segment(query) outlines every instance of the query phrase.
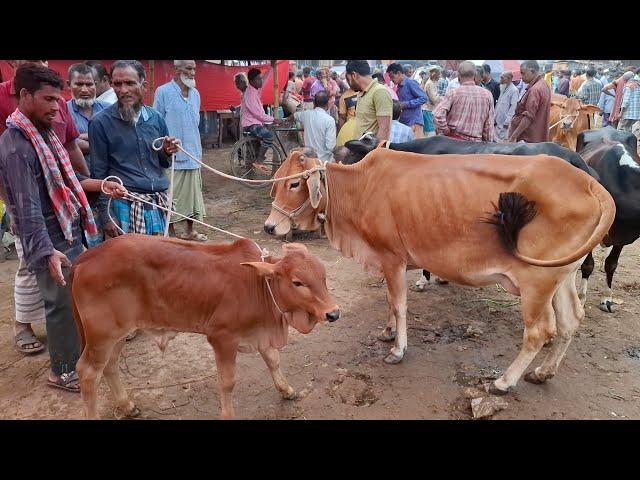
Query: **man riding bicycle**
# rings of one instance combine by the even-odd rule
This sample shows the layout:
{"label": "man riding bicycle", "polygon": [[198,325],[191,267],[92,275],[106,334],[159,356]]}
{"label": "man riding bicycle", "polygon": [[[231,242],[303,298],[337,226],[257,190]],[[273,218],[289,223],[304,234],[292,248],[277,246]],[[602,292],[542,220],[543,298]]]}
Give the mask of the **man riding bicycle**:
{"label": "man riding bicycle", "polygon": [[261,91],[263,82],[260,70],[256,68],[253,68],[248,71],[248,85],[246,79],[243,74],[236,74],[235,79],[236,86],[241,92],[241,124],[243,131],[253,134],[261,140],[260,147],[256,160],[253,164],[253,167],[265,173],[270,173],[269,167],[264,164],[266,154],[271,148],[273,144],[273,134],[269,129],[265,127],[264,123],[272,123],[279,125],[283,123],[282,119],[277,119],[264,113],[261,98]]}

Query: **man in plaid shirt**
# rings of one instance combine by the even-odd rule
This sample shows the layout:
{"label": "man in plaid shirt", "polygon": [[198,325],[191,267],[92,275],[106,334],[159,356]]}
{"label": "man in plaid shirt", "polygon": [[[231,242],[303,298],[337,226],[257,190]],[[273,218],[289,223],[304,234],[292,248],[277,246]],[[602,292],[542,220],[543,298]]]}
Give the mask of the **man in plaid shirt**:
{"label": "man in plaid shirt", "polygon": [[466,61],[460,64],[458,71],[460,83],[459,87],[446,93],[445,98],[433,109],[433,119],[436,126],[437,133],[461,140],[494,142],[494,104],[493,97],[489,91],[475,84],[474,79],[476,72],[476,67],[472,62]]}
{"label": "man in plaid shirt", "polygon": [[591,68],[585,72],[587,79],[580,87],[576,95],[583,103],[591,105],[597,105],[599,101],[601,90],[602,92],[602,83],[595,77],[597,73],[596,69]]}
{"label": "man in plaid shirt", "polygon": [[441,78],[438,81],[437,86],[437,90],[438,96],[443,97],[445,96],[446,92],[449,82],[448,78],[449,78],[450,73],[448,70],[444,70],[443,69]]}
{"label": "man in plaid shirt", "polygon": [[621,115],[621,119],[618,125],[618,129],[623,131],[632,132],[632,128],[635,123],[640,120],[640,75],[636,75],[633,79],[628,81],[625,85],[623,94]]}

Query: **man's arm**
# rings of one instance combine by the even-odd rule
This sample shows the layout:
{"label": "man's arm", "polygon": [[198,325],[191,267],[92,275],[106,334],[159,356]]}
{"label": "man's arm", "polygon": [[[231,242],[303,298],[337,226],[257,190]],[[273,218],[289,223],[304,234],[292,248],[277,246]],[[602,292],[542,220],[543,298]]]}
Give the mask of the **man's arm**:
{"label": "man's arm", "polygon": [[332,118],[331,120],[327,122],[327,126],[325,132],[325,148],[331,152],[335,149],[336,145],[336,127],[335,123]]}
{"label": "man's arm", "polygon": [[339,103],[339,107],[338,111],[339,115],[338,125],[338,129],[339,131],[346,122],[346,118],[347,110],[344,95],[340,97]]}
{"label": "man's arm", "polygon": [[409,93],[413,96],[409,101],[403,102],[403,108],[415,108],[420,106],[424,104],[427,100],[427,96],[423,90],[419,86],[417,82],[413,81],[407,81],[407,85],[409,89]]}
{"label": "man's arm", "polygon": [[90,174],[89,170],[85,161],[83,153],[80,148],[76,140],[72,140],[65,144],[65,148],[68,152],[71,164],[74,170],[80,173],[85,176],[89,176]]}
{"label": "man's arm", "polygon": [[380,89],[374,92],[373,102],[376,113],[378,128],[376,135],[380,140],[388,140],[390,134],[391,120],[393,108],[393,102],[388,92],[384,89]]}
{"label": "man's arm", "polygon": [[456,90],[449,90],[446,94],[443,100],[436,106],[432,112],[434,122],[436,126],[437,133],[442,134],[448,134],[450,130],[447,123],[447,116],[451,108],[452,104],[453,93]]}
{"label": "man's arm", "polygon": [[378,130],[376,136],[379,140],[384,141],[389,139],[391,122],[391,116],[377,116]]}
{"label": "man's arm", "polygon": [[514,115],[518,100],[518,94],[517,89],[514,88],[511,92],[509,100],[509,105],[507,113],[505,119],[505,125],[508,125],[511,121]]}
{"label": "man's arm", "polygon": [[84,134],[80,134],[80,135],[76,141],[82,153],[85,155],[89,154],[90,152],[89,144],[88,139],[88,133],[82,133]]}
{"label": "man's arm", "polygon": [[601,92],[612,97],[615,97],[615,94],[610,93],[609,90],[613,89],[615,92],[615,90],[617,87],[616,81],[614,81],[606,85],[602,88]]}
{"label": "man's arm", "polygon": [[[91,176],[92,178],[101,180],[105,178],[109,175],[109,167],[108,140],[102,124],[92,120],[89,124],[89,140],[92,147],[91,159],[92,161],[92,169]],[[97,203],[98,210],[101,220],[105,226],[110,223],[107,212],[107,205],[108,201],[107,197],[103,194]]]}
{"label": "man's arm", "polygon": [[495,135],[494,127],[495,119],[495,113],[493,99],[493,95],[488,99],[489,107],[489,113],[486,118],[483,127],[482,139],[487,142],[495,142],[494,134]]}
{"label": "man's arm", "polygon": [[154,103],[153,104],[153,108],[160,114],[163,119],[166,115],[166,110],[164,97],[163,93],[164,89],[158,88],[155,93]]}

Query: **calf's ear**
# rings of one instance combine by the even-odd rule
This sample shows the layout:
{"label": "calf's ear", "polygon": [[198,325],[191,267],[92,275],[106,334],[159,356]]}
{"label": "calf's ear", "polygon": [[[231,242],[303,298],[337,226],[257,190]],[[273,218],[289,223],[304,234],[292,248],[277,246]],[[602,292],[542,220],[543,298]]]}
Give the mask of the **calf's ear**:
{"label": "calf's ear", "polygon": [[307,248],[304,244],[298,243],[286,243],[282,245],[282,249],[285,255],[291,252],[296,251],[300,251],[304,253],[308,253],[308,249]]}
{"label": "calf's ear", "polygon": [[247,267],[254,268],[259,275],[265,277],[273,277],[276,272],[276,265],[270,263],[262,262],[244,262],[240,264]]}
{"label": "calf's ear", "polygon": [[321,184],[320,176],[320,172],[316,171],[310,175],[306,182],[309,193],[309,197],[312,208],[317,208],[320,200],[322,196],[320,189],[320,182]]}
{"label": "calf's ear", "polygon": [[585,113],[590,114],[596,113],[602,111],[597,106],[591,105],[581,105],[580,110],[580,111]]}
{"label": "calf's ear", "polygon": [[556,101],[551,101],[551,105],[560,107],[562,106],[564,102]]}

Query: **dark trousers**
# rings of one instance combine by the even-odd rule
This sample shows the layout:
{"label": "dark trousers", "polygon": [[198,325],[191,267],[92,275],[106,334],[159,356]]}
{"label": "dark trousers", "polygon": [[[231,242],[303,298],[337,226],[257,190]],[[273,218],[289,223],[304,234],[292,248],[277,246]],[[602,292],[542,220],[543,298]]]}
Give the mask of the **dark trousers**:
{"label": "dark trousers", "polygon": [[80,342],[75,321],[73,317],[69,276],[70,268],[63,267],[62,269],[67,285],[63,287],[58,286],[47,270],[36,274],[37,283],[44,301],[45,309],[47,340],[52,372],[58,376],[63,373],[69,373],[76,370],[76,363],[80,354]]}
{"label": "dark trousers", "polygon": [[266,147],[270,147],[273,143],[273,133],[268,129],[262,125],[256,124],[248,127],[244,127],[244,132],[250,132],[260,138],[261,142],[261,146]]}

